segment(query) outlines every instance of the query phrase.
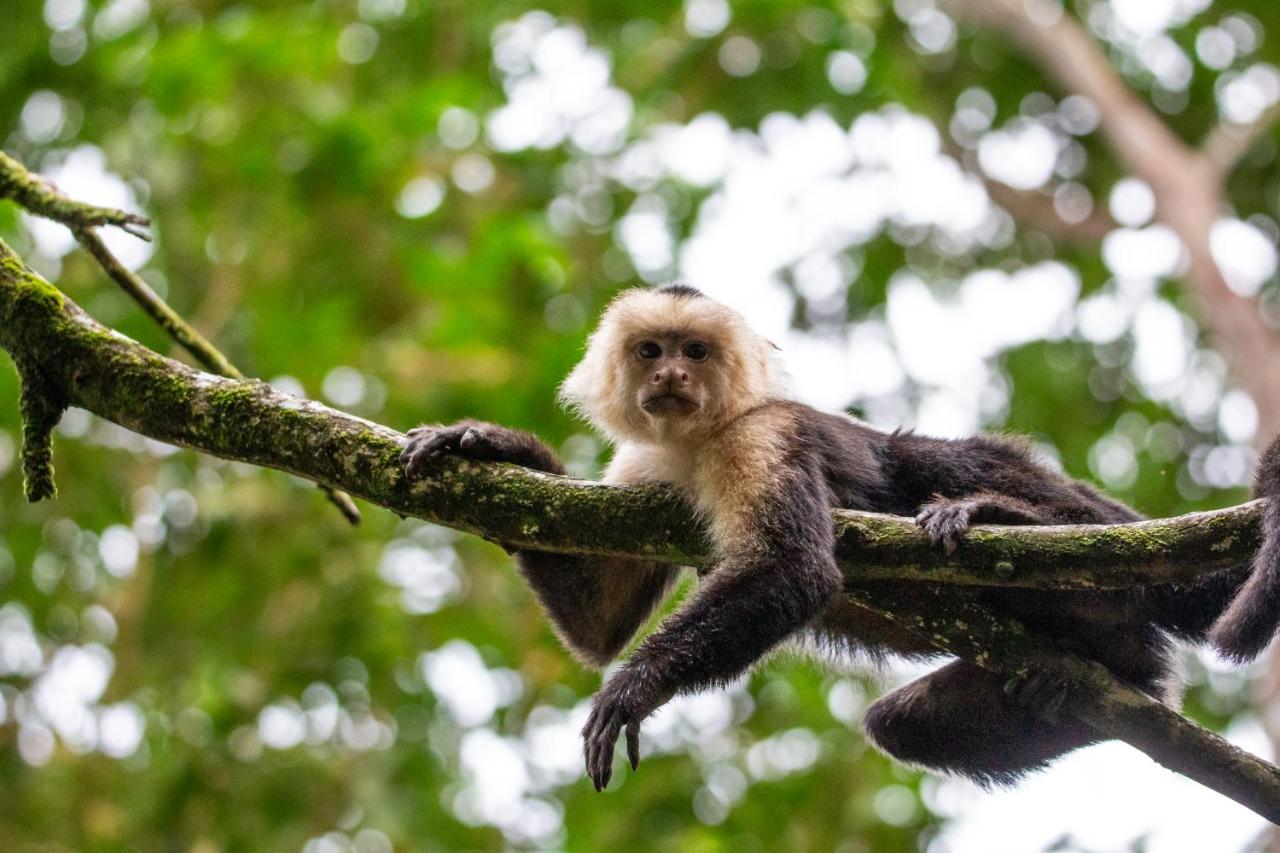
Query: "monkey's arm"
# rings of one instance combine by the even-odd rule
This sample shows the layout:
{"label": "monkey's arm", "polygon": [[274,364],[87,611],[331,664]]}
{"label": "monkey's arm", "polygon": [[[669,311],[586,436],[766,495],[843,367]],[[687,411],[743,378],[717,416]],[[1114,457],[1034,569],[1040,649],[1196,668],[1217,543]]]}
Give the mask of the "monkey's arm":
{"label": "monkey's arm", "polygon": [[[679,572],[675,567],[638,560],[608,559],[522,550],[513,552],[518,567],[551,619],[559,637],[582,661],[598,668],[615,658],[659,603]],[[428,458],[446,452],[486,461],[503,461],[559,476],[565,468],[546,445],[530,433],[468,419],[449,426],[418,428],[409,432],[410,440],[401,457],[409,477],[416,476]]]}
{"label": "monkey's arm", "polygon": [[583,734],[587,771],[598,791],[609,783],[615,740],[625,727],[628,753],[633,768],[638,762],[639,722],[678,693],[688,693],[730,682],[781,641],[817,616],[841,588],[842,580],[833,558],[834,542],[825,482],[805,466],[781,470],[768,490],[739,512],[741,526],[724,543],[721,559],[694,596],[647,638],[597,695]]}
{"label": "monkey's arm", "polygon": [[933,496],[915,508],[916,520],[934,542],[943,545],[948,554],[954,551],[972,523],[1023,524],[1052,524],[1115,523],[1138,520],[1141,516],[1124,504],[1105,495],[1087,483],[1071,479],[1033,459],[1025,447],[994,436],[978,436],[957,441],[918,440],[913,453],[907,439],[897,439],[900,451],[892,475],[924,487]]}

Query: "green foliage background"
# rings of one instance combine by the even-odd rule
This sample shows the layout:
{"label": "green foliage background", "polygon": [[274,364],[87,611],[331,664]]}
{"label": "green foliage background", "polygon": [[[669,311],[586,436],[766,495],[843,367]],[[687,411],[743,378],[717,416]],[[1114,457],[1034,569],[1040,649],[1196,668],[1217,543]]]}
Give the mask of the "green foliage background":
{"label": "green foliage background", "polygon": [[[58,32],[47,19],[75,3],[12,1],[0,7],[0,140],[32,168],[49,168],[78,146],[96,145],[153,216],[158,243],[143,273],[250,375],[294,378],[312,397],[353,374],[364,393],[348,409],[397,428],[470,416],[534,430],[565,450],[588,473],[604,452],[554,401],[554,387],[578,356],[590,316],[634,274],[613,229],[636,193],[606,179],[593,192],[599,220],[564,234],[546,216],[586,157],[570,143],[507,154],[490,150],[483,133],[459,151],[441,143],[441,114],[459,106],[481,120],[507,100],[490,50],[494,28],[538,7],[530,3],[397,0],[235,3],[219,0],[94,3]],[[332,832],[366,850],[499,849],[533,843],[472,817],[458,804],[470,781],[459,752],[467,732],[425,682],[419,656],[459,639],[473,645],[489,670],[518,673],[519,691],[481,727],[518,740],[536,709],[573,709],[599,682],[562,651],[501,550],[366,508],[364,525],[350,529],[314,489],[291,478],[134,442],[109,426],[75,415],[57,439],[58,500],[28,507],[13,456],[19,432],[14,372],[0,371],[0,605],[28,615],[48,661],[59,648],[97,643],[109,651],[113,673],[99,704],[133,703],[147,722],[142,746],[128,758],[77,752],[59,740],[40,767],[24,758],[19,720],[31,712],[37,673],[0,676],[0,850],[297,849]],[[582,778],[544,784],[532,794],[563,821],[540,842],[573,850],[917,850],[936,829],[934,782],[888,763],[870,750],[832,696],[874,696],[875,683],[784,656],[761,668],[735,700],[739,719],[714,742],[652,756],[599,797]],[[944,55],[921,52],[894,7],[871,0],[736,2],[727,30],[707,39],[687,34],[682,3],[575,2],[545,7],[610,56],[615,81],[635,102],[630,136],[710,110],[751,131],[770,113],[825,110],[844,128],[859,114],[897,103],[946,129],[960,92],[977,85],[993,96],[1001,124],[1034,92],[1053,92],[1037,69],[993,35],[966,30]],[[1191,451],[1223,441],[1213,425],[1188,426],[1125,377],[1126,339],[1101,347],[1073,337],[1028,344],[1001,357],[1010,400],[1004,424],[1056,448],[1069,472],[1089,478],[1089,449],[1114,430],[1170,423],[1179,439],[1174,453],[1138,452],[1139,477],[1117,494],[1153,516],[1230,503],[1244,491],[1178,488]],[[1056,245],[1023,230],[1008,246],[957,259],[902,245],[886,232],[859,249],[860,276],[847,287],[851,318],[882,312],[889,278],[907,265],[940,289],[970,268],[1027,264],[1051,254],[1078,269],[1086,296],[1108,279],[1096,248]],[[40,259],[15,208],[0,205],[0,234],[97,318],[165,353],[173,348],[82,254]],[[258,733],[264,707],[298,701],[309,688],[352,721],[377,721],[384,742],[362,749],[341,733],[285,749],[263,748]],[[457,551],[461,590],[432,613],[407,613],[400,588],[379,574],[390,541]],[[446,176],[465,154],[482,154],[496,171],[491,185],[473,194],[449,184],[441,207],[419,219],[396,213],[403,187],[419,175]],[[1232,179],[1237,214],[1280,214],[1274,135]],[[813,763],[771,779],[743,772],[750,748],[794,730],[819,746]],[[1198,67],[1183,108],[1168,119],[1193,140],[1215,122],[1214,74]],[[116,525],[158,533],[125,578],[104,569],[101,533]],[[1280,7],[1260,0],[1214,6],[1170,33],[1185,48],[1230,5],[1280,34]],[[841,48],[866,55],[867,82],[856,95],[840,95],[827,80],[828,55]],[[1189,705],[1200,718],[1221,726],[1242,708],[1242,682],[1215,693],[1198,684]],[[674,234],[689,234],[706,190],[663,179]],[[1086,183],[1099,199],[1123,173],[1095,135],[1085,136]],[[59,96],[64,120],[46,139],[23,132],[23,110],[38,91]],[[757,72],[736,78],[717,60],[725,39],[748,36],[762,55]],[[338,45],[374,35],[377,47],[364,62],[345,61]],[[1089,388],[1100,370],[1123,389],[1101,400]],[[1130,81],[1146,96],[1154,83],[1137,69]],[[1186,308],[1176,282],[1166,282],[1166,297]]]}

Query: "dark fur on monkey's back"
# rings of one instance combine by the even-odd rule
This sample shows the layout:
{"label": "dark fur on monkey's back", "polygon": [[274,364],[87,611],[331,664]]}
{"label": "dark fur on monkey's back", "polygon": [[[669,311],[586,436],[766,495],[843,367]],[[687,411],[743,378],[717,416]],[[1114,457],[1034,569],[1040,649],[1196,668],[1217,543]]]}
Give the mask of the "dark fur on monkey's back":
{"label": "dark fur on monkey's back", "polygon": [[[796,411],[797,451],[813,456],[830,491],[829,506],[917,517],[932,539],[946,541],[951,525],[961,534],[971,524],[1116,524],[1139,520],[1143,517],[1126,505],[1037,461],[1024,439],[982,434],[960,439],[931,438],[904,431],[884,433],[848,419],[792,403],[776,404]],[[1193,586],[1159,585],[1138,591],[1052,591],[993,589],[983,593],[1033,626],[1079,644],[1085,652],[1149,687],[1164,673],[1165,633],[1200,640],[1243,580],[1243,569],[1211,576]],[[1098,625],[1097,638],[1080,628]],[[1128,636],[1122,643],[1116,631]]]}
{"label": "dark fur on monkey's back", "polygon": [[[794,464],[819,468],[828,506],[915,516],[934,541],[953,542],[975,523],[1032,524],[1124,523],[1141,519],[1133,509],[1039,463],[1022,440],[990,435],[940,440],[901,431],[883,433],[844,417],[822,413],[797,403],[769,403],[794,424]],[[1044,714],[1045,706],[1062,701],[1060,689],[1040,678],[1011,700],[1000,677],[963,662],[955,662],[878,700],[863,720],[870,738],[888,753],[905,762],[960,772],[983,783],[1008,783],[1071,749],[1099,740],[1101,736],[1080,722]],[[979,598],[1056,641],[1060,647],[1097,660],[1135,687],[1159,696],[1170,672],[1170,636],[1201,639],[1242,583],[1244,570],[1218,574],[1192,586],[1159,586],[1139,591],[1046,591],[992,588],[979,593]],[[933,651],[882,618],[838,599],[816,624],[817,634],[830,643],[881,653],[928,657]]]}

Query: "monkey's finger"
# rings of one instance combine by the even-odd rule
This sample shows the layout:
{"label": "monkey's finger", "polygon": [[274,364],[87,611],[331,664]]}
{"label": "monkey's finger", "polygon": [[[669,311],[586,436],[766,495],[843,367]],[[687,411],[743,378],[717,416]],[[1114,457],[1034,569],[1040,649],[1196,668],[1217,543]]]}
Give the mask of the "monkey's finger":
{"label": "monkey's finger", "polygon": [[594,743],[592,747],[591,757],[587,764],[586,770],[589,777],[596,792],[600,792],[602,787],[598,769],[598,757]]}
{"label": "monkey's finger", "polygon": [[640,726],[638,722],[629,722],[626,728],[627,753],[630,764],[633,771],[637,769],[640,759],[639,740]]}
{"label": "monkey's finger", "polygon": [[402,453],[402,460],[407,454],[406,472],[411,476],[416,475],[429,459],[437,455],[451,443],[456,440],[455,436],[448,434],[447,430],[443,429],[428,436],[423,436],[413,439]]}
{"label": "monkey's finger", "polygon": [[597,791],[607,786],[611,778],[615,743],[622,727],[620,716],[616,711],[609,710],[603,713],[601,719],[592,739],[593,745],[592,765],[593,769],[593,778],[597,783]]}
{"label": "monkey's finger", "polygon": [[597,756],[597,771],[598,785],[597,790],[601,790],[607,787],[611,779],[613,758],[613,745],[611,740],[605,740],[601,742],[599,752]]}
{"label": "monkey's finger", "polygon": [[586,761],[586,773],[591,780],[594,788],[598,792],[602,789],[601,758],[601,743],[598,738],[594,738],[586,743],[587,756]]}
{"label": "monkey's finger", "polygon": [[584,745],[589,744],[598,726],[602,714],[598,708],[593,708],[587,719],[580,733],[584,740]]}
{"label": "monkey's finger", "polygon": [[594,769],[594,746],[592,740],[584,740],[583,749],[585,773],[592,782],[594,787],[595,782]]}
{"label": "monkey's finger", "polygon": [[598,731],[599,715],[594,712],[583,730],[583,739],[584,763],[587,774],[591,779],[597,791],[600,790],[597,767],[599,763],[600,740]]}

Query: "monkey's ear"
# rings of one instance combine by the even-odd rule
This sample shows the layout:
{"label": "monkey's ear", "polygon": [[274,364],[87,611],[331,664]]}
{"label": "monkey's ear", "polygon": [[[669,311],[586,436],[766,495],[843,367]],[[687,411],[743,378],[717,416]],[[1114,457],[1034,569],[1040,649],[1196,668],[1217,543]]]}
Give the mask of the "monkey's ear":
{"label": "monkey's ear", "polygon": [[571,409],[579,409],[585,404],[591,395],[592,379],[591,375],[592,371],[585,357],[572,370],[560,385],[557,396],[561,404]]}

